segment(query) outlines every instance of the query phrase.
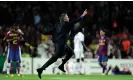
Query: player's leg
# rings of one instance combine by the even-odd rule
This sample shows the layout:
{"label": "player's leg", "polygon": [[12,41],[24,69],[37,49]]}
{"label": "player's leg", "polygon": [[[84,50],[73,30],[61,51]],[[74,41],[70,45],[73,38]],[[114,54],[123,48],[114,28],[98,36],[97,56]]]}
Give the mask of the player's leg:
{"label": "player's leg", "polygon": [[103,66],[103,70],[102,73],[104,74],[107,68],[107,62],[103,61],[105,62],[102,62]]}
{"label": "player's leg", "polygon": [[80,74],[81,69],[80,58],[78,58],[76,59],[75,70],[76,74]]}
{"label": "player's leg", "polygon": [[44,70],[53,63],[57,61],[57,59],[62,57],[64,53],[65,45],[64,44],[60,44],[56,43],[55,46],[55,54],[44,64],[41,68],[37,69],[38,75],[40,79],[41,77],[42,71]]}
{"label": "player's leg", "polygon": [[62,60],[62,64],[59,66],[64,66],[65,63],[74,55],[73,48],[73,41],[71,41],[71,46],[69,46],[67,45],[65,50],[66,54],[65,58]]}
{"label": "player's leg", "polygon": [[108,56],[103,56],[102,59],[103,71],[104,75],[105,74],[105,70],[106,72],[107,66]]}
{"label": "player's leg", "polygon": [[7,72],[5,73],[9,75],[10,71],[10,63],[8,63],[9,53],[9,49],[7,49],[7,54],[6,59],[4,63],[3,70],[3,72]]}
{"label": "player's leg", "polygon": [[16,63],[17,70],[18,76],[21,76],[22,75],[20,71],[21,70],[21,66],[20,65],[21,61],[18,60]]}
{"label": "player's leg", "polygon": [[74,51],[76,61],[75,66],[75,73],[78,74],[80,73],[80,60],[81,56],[79,51]]}
{"label": "player's leg", "polygon": [[4,75],[7,70],[7,60],[5,60],[4,65],[2,71]]}
{"label": "player's leg", "polygon": [[102,56],[98,56],[98,61],[101,68],[103,68],[102,60]]}
{"label": "player's leg", "polygon": [[99,64],[102,69],[102,74],[104,72],[103,61],[103,57],[101,56],[99,56],[98,59]]}
{"label": "player's leg", "polygon": [[112,65],[111,64],[107,70],[106,75],[108,75],[108,74],[111,70],[112,69]]}
{"label": "player's leg", "polygon": [[8,60],[7,62],[7,66],[6,64],[7,71],[7,75],[11,74],[10,73],[10,65],[12,64],[8,63]]}
{"label": "player's leg", "polygon": [[82,49],[81,52],[81,69],[80,73],[83,74],[85,74],[85,70],[84,61],[84,54]]}
{"label": "player's leg", "polygon": [[14,75],[14,71],[13,73],[14,69],[13,62],[14,56],[13,52],[14,54],[14,50],[9,49],[9,50],[8,63],[10,63],[10,76],[13,77]]}
{"label": "player's leg", "polygon": [[73,52],[70,48],[67,47],[66,52],[65,58],[62,60],[62,63],[59,67],[60,70],[64,72],[66,72],[64,69],[64,64],[72,57],[74,53]]}
{"label": "player's leg", "polygon": [[9,60],[10,66],[10,76],[13,77],[14,75],[14,68],[13,61],[11,60]]}
{"label": "player's leg", "polygon": [[20,67],[21,61],[21,48],[19,46],[19,50],[16,50],[16,62],[17,60],[16,64],[18,76],[21,76],[22,75],[20,71],[21,69],[21,65]]}
{"label": "player's leg", "polygon": [[57,59],[62,57],[64,52],[65,46],[59,44],[55,44],[55,54],[44,64],[41,68],[44,70],[50,65],[53,63],[57,61]]}
{"label": "player's leg", "polygon": [[10,70],[10,62],[9,64],[7,58],[4,63],[3,70],[2,70],[4,74],[9,74]]}

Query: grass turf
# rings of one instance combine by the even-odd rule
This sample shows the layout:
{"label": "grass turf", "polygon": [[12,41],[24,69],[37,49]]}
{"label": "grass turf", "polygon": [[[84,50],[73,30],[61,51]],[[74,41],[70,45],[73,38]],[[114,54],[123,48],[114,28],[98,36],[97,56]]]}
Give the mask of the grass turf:
{"label": "grass turf", "polygon": [[[122,75],[116,75],[118,76],[114,75],[43,75],[42,78],[42,80],[133,80],[133,76],[131,75],[132,76]],[[23,77],[19,77],[15,75],[14,77],[7,77],[4,75],[0,75],[0,80],[41,80],[36,76],[38,75],[24,75]]]}

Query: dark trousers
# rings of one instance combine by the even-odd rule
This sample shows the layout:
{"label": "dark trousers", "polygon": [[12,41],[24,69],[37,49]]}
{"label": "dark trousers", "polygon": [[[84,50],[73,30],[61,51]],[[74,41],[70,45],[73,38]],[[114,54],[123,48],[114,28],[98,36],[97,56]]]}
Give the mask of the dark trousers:
{"label": "dark trousers", "polygon": [[[64,66],[65,63],[72,57],[73,53],[71,52],[70,54],[67,50],[69,49],[66,49],[66,47],[69,48],[67,47],[65,42],[63,43],[59,42],[61,43],[55,43],[55,52],[53,56],[40,68],[44,70],[53,63],[57,61],[57,59],[63,57],[65,54],[65,58],[61,61],[63,61],[61,65]],[[65,53],[65,49],[67,52],[68,53]]]}

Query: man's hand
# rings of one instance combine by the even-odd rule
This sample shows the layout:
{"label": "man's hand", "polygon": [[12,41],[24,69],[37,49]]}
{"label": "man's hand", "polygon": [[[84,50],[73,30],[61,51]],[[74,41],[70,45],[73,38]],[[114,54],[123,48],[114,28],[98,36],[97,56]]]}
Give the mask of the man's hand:
{"label": "man's hand", "polygon": [[88,12],[87,13],[87,9],[86,9],[81,16],[82,17],[86,16]]}
{"label": "man's hand", "polygon": [[30,49],[33,50],[36,48],[32,46],[31,47],[30,45]]}
{"label": "man's hand", "polygon": [[110,56],[110,52],[108,52],[107,55]]}
{"label": "man's hand", "polygon": [[97,55],[94,57],[98,59],[100,57]]}
{"label": "man's hand", "polygon": [[90,49],[86,48],[86,50],[87,52],[91,52]]}

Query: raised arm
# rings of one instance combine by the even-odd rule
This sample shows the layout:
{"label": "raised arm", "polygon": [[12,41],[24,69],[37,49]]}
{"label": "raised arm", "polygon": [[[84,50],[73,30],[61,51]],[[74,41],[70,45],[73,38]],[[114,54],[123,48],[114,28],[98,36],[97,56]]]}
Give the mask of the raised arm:
{"label": "raised arm", "polygon": [[74,24],[82,20],[85,15],[86,17],[87,13],[87,9],[86,9],[81,16],[77,19],[73,21],[69,22],[69,24]]}

